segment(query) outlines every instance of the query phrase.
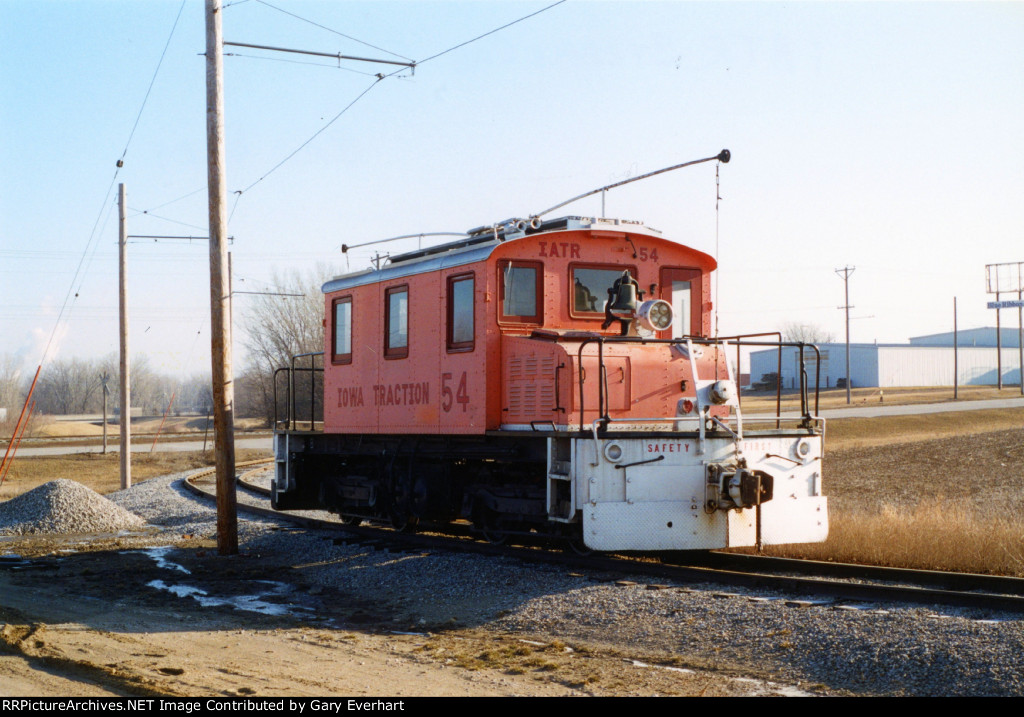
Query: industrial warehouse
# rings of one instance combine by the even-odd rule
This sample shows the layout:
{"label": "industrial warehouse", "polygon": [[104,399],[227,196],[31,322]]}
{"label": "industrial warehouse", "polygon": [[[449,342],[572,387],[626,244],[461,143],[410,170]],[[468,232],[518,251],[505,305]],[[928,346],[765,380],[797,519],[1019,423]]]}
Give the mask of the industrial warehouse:
{"label": "industrial warehouse", "polygon": [[[987,385],[1000,385],[999,374],[1003,385],[1020,385],[1020,348],[1018,328],[1002,328],[999,333],[993,326],[959,331],[954,339],[953,332],[912,337],[907,344],[887,343],[850,343],[850,371],[851,387],[865,388],[872,387],[886,388],[920,386]],[[752,352],[750,356],[750,377],[754,387],[775,388],[771,376],[780,375],[783,389],[799,386],[799,348],[787,347],[779,351],[774,349]],[[822,388],[844,387],[846,374],[846,343],[819,343],[821,363],[819,376],[815,372],[813,351],[805,351],[804,362],[807,369],[809,385],[813,387],[819,381]]]}

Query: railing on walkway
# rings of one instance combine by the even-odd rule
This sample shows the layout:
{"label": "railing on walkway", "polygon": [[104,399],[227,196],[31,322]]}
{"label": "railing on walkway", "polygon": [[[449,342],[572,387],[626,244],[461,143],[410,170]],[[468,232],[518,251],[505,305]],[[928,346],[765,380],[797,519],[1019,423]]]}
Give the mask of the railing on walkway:
{"label": "railing on walkway", "polygon": [[[274,430],[317,430],[318,423],[322,430],[323,420],[323,381],[324,377],[323,352],[312,352],[294,355],[289,366],[280,368],[275,371],[273,380]],[[308,358],[309,366],[296,366],[298,360]],[[282,374],[285,378],[283,391],[279,391]],[[283,408],[281,400],[282,393],[284,400]]]}

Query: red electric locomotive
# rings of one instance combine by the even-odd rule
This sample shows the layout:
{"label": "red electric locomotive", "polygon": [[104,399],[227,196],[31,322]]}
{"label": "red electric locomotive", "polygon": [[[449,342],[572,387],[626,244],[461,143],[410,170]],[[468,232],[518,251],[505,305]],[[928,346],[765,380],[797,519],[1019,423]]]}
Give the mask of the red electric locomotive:
{"label": "red electric locomotive", "polygon": [[744,424],[732,362],[736,340],[711,339],[710,273],[717,267],[713,257],[669,240],[638,222],[572,216],[543,221],[536,217],[473,230],[458,241],[395,256],[382,268],[343,275],[326,283],[322,430],[304,430],[289,417],[276,430],[273,502],[278,509],[327,508],[352,522],[384,518],[401,529],[425,522],[469,521],[490,540],[521,534],[560,536],[599,550],[705,549],[766,543],[821,541],[828,534],[827,501],[820,490],[823,422],[813,416],[808,401],[800,419]]}

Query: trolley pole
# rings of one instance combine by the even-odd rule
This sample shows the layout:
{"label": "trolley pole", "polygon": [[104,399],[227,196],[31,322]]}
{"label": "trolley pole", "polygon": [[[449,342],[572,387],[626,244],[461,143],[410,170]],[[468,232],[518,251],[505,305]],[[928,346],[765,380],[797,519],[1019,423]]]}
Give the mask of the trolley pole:
{"label": "trolley pole", "polygon": [[850,352],[850,320],[849,311],[851,307],[849,304],[849,296],[848,287],[849,277],[856,268],[847,266],[841,269],[834,270],[837,275],[841,275],[844,281],[844,306],[839,308],[845,309],[845,349],[846,371],[846,402],[849,406],[851,402]]}
{"label": "trolley pole", "polygon": [[233,416],[234,401],[231,344],[231,315],[227,252],[226,194],[223,101],[222,9],[220,0],[206,0],[206,60],[208,179],[210,268],[211,281],[212,381],[216,477],[218,549],[221,555],[233,555],[238,553]]}
{"label": "trolley pole", "polygon": [[126,217],[126,195],[124,183],[120,183],[118,200],[119,208],[119,313],[120,359],[120,486],[123,490],[131,487],[131,433],[130,364],[128,334],[126,271],[126,250],[127,240]]}

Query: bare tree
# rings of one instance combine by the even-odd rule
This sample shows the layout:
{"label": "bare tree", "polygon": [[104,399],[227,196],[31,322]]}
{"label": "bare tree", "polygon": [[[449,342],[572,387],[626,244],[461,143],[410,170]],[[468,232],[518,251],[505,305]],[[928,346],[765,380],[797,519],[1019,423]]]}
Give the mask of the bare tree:
{"label": "bare tree", "polygon": [[835,342],[835,335],[829,331],[816,324],[812,324],[795,322],[788,322],[782,325],[781,330],[784,341],[795,342],[801,342],[809,344],[822,344]]}
{"label": "bare tree", "polygon": [[101,398],[101,390],[100,370],[98,362],[73,358],[68,360],[56,360],[44,366],[40,374],[34,396],[37,412],[55,415],[64,415],[88,413],[94,409]]}
{"label": "bare tree", "polygon": [[[249,296],[249,304],[243,313],[244,329],[246,334],[245,345],[249,355],[250,365],[240,381],[238,388],[247,394],[244,403],[261,407],[260,413],[269,419],[274,413],[274,373],[276,369],[290,365],[291,358],[296,355],[324,351],[324,302],[321,286],[333,273],[325,267],[319,267],[313,272],[305,275],[295,272],[282,276],[275,274],[269,294]],[[301,296],[284,296],[280,294],[301,294]],[[310,366],[308,359],[302,366]],[[302,384],[309,375],[303,375]]]}
{"label": "bare tree", "polygon": [[21,361],[11,354],[3,354],[0,358],[0,426],[9,421],[12,425],[17,419],[17,415],[24,397],[20,386],[21,373],[20,368]]}
{"label": "bare tree", "polygon": [[176,392],[175,408],[177,412],[206,415],[212,408],[213,401],[212,394],[212,380],[209,373],[194,375],[179,382]]}

